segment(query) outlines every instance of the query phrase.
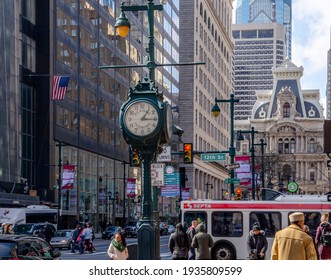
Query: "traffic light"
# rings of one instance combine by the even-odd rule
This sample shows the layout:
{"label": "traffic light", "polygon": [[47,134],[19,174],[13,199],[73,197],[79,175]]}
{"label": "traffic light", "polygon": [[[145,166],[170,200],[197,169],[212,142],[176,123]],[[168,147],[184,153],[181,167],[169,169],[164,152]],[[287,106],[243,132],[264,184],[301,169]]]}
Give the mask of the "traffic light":
{"label": "traffic light", "polygon": [[242,189],[241,188],[237,188],[236,191],[236,200],[241,200],[242,198]]}
{"label": "traffic light", "polygon": [[192,143],[184,143],[184,163],[189,163],[189,164],[193,163],[193,158]]}
{"label": "traffic light", "polygon": [[136,149],[131,149],[130,159],[131,167],[140,167],[141,163],[140,160],[139,155]]}

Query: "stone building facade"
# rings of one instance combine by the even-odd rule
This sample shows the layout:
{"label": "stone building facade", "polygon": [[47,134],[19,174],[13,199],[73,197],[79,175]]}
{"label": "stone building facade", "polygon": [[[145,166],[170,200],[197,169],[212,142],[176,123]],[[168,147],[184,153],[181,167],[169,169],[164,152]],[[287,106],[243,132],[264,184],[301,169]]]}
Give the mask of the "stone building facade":
{"label": "stone building facade", "polygon": [[[253,108],[252,115],[250,119],[246,121],[236,123],[236,130],[249,129],[252,127],[259,133],[255,133],[255,143],[259,143],[259,139],[263,139],[267,145],[264,152],[264,164],[260,171],[264,168],[264,178],[265,186],[286,192],[289,183],[293,182],[297,183],[299,188],[297,192],[305,194],[320,194],[328,192],[330,188],[330,183],[327,167],[327,156],[323,152],[324,133],[323,129],[324,123],[323,109],[320,103],[320,97],[319,90],[307,90],[301,89],[300,80],[303,74],[303,67],[298,67],[289,60],[285,60],[280,66],[273,69],[274,81],[273,90],[257,92],[257,100]],[[254,148],[258,163],[261,163],[260,150],[259,146]],[[241,152],[243,152],[244,142],[239,144]]]}

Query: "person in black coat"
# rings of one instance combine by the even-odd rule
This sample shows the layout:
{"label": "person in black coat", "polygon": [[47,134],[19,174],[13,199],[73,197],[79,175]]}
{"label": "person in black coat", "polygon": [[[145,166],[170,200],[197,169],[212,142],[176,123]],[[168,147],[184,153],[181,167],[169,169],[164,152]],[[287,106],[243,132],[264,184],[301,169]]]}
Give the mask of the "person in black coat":
{"label": "person in black coat", "polygon": [[169,239],[168,246],[170,251],[172,255],[172,259],[175,260],[187,260],[188,258],[188,253],[190,248],[190,244],[188,235],[187,234],[184,230],[183,225],[179,222],[176,226],[176,232],[172,233]]}
{"label": "person in black coat", "polygon": [[254,223],[253,227],[249,234],[247,242],[247,248],[249,256],[250,259],[259,260],[263,260],[265,259],[265,255],[268,248],[268,242],[266,238],[265,233],[264,231],[260,229],[260,227],[258,223]]}

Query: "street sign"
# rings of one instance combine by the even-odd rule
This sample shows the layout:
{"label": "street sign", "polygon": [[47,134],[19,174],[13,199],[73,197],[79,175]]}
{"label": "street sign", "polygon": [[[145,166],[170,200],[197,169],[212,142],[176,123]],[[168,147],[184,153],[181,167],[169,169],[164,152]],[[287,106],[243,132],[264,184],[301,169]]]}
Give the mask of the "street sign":
{"label": "street sign", "polygon": [[217,161],[222,161],[226,160],[226,154],[222,153],[208,153],[204,154],[201,154],[201,160],[204,161],[208,162]]}
{"label": "street sign", "polygon": [[233,163],[235,164],[225,165],[226,168],[231,169],[235,169],[240,168],[240,164],[238,163]]}
{"label": "street sign", "polygon": [[230,184],[232,183],[235,184],[239,184],[240,183],[240,179],[235,178],[231,179],[233,178],[228,178],[224,180],[225,185],[226,184]]}

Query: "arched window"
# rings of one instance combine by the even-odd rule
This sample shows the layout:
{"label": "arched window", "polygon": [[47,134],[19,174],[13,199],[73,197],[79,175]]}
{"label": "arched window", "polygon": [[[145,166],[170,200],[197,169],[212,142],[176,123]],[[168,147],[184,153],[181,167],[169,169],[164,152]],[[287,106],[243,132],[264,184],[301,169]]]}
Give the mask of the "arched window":
{"label": "arched window", "polygon": [[292,174],[291,170],[291,166],[287,164],[283,166],[283,177],[287,182],[291,182],[289,181],[292,180],[291,175]]}
{"label": "arched window", "polygon": [[294,153],[293,154],[295,153],[295,149],[296,143],[295,138],[291,138],[290,143],[290,153]]}
{"label": "arched window", "polygon": [[290,150],[289,140],[290,139],[286,138],[284,140],[284,145],[283,152],[287,154],[288,154]]}
{"label": "arched window", "polygon": [[201,2],[200,4],[200,12],[201,18],[203,15],[203,7]]}
{"label": "arched window", "polygon": [[279,154],[283,153],[283,139],[281,138],[279,139],[278,140],[278,153],[281,153]]}
{"label": "arched window", "polygon": [[315,139],[314,138],[310,138],[308,141],[308,151],[306,152],[311,153],[317,153],[317,143]]}
{"label": "arched window", "polygon": [[290,117],[290,104],[287,102],[283,104],[283,117],[286,118]]}

